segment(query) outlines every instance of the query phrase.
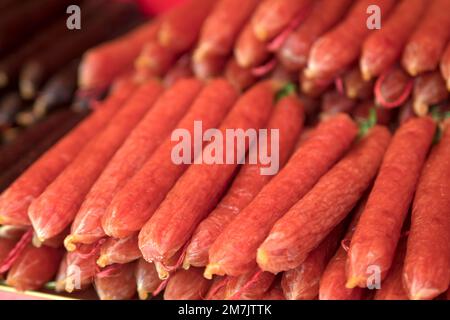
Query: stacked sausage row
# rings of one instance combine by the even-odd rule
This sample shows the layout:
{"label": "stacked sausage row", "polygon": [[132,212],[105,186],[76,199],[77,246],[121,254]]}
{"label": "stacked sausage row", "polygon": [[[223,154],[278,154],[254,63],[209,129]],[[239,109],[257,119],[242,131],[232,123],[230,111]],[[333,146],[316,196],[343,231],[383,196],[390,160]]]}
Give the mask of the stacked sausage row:
{"label": "stacked sausage row", "polygon": [[[95,279],[97,291],[102,298],[130,298],[138,285],[141,298],[166,286],[165,298],[198,298],[207,296],[213,274],[217,276],[209,298],[262,298],[269,291],[280,292],[277,274],[281,274],[281,286],[285,296],[291,299],[312,299],[320,293],[321,298],[361,298],[368,283],[371,267],[376,267],[383,282],[376,296],[390,297],[390,282],[402,287],[402,266],[407,288],[402,297],[434,298],[448,288],[448,237],[449,129],[445,120],[440,142],[431,147],[436,128],[435,122],[429,117],[413,118],[401,125],[392,138],[389,130],[382,126],[373,126],[358,140],[358,127],[347,115],[339,114],[321,122],[311,130],[302,131],[304,116],[303,105],[295,95],[290,94],[273,103],[279,84],[273,81],[260,82],[240,97],[228,82],[219,78],[203,86],[197,79],[184,79],[165,91],[152,79],[138,86],[128,81],[115,88],[102,106],[61,140],[32,166],[1,195],[0,202],[2,224],[16,226],[6,229],[25,232],[11,251],[12,240],[1,240],[8,244],[0,272],[9,271],[7,283],[22,289],[42,285],[56,270],[62,251],[51,247],[60,247],[63,241],[68,252],[60,270],[58,285],[68,291],[86,287]],[[261,165],[244,165],[240,168],[235,164],[208,164],[176,165],[171,160],[171,150],[175,144],[170,137],[171,128],[184,128],[193,134],[193,120],[202,120],[204,128],[218,127],[223,131],[230,128],[280,128],[280,159],[283,169],[273,178],[260,175]],[[354,207],[358,208],[344,240],[351,242],[347,253],[338,245]],[[412,201],[412,226],[405,222]],[[159,288],[144,289],[142,282],[148,281]],[[136,284],[133,272],[146,274]],[[393,262],[395,256],[403,255],[406,249],[406,258]],[[411,231],[402,235],[402,227]],[[30,264],[31,259],[44,262]],[[188,271],[176,271],[182,267]]]}
{"label": "stacked sausage row", "polygon": [[[20,289],[35,289],[52,279],[57,271],[56,289],[71,292],[88,287],[93,283],[101,299],[126,299],[138,292],[141,299],[163,291],[166,299],[435,299],[448,289],[450,274],[450,124],[446,117],[447,90],[440,71],[434,71],[441,62],[444,77],[447,65],[440,52],[431,69],[409,69],[405,51],[402,69],[394,64],[413,30],[402,31],[404,40],[393,59],[378,72],[352,67],[364,42],[379,34],[391,37],[397,29],[394,17],[407,8],[404,2],[376,1],[392,31],[369,32],[366,25],[368,1],[255,1],[251,2],[192,0],[117,40],[86,52],[80,73],[81,90],[94,91],[112,85],[108,97],[96,105],[95,111],[31,166],[0,196],[0,223],[4,225],[0,239],[3,254],[0,273],[8,272],[6,282]],[[175,164],[171,157],[176,143],[169,138],[174,128],[182,128],[194,136],[194,120],[202,120],[203,130],[216,127],[223,133],[228,129],[279,129],[280,172],[274,177],[259,174],[265,164]],[[293,79],[281,55],[292,39],[305,32],[312,35],[302,67],[293,67],[303,92],[299,97],[288,82]],[[436,0],[428,7],[415,0],[414,10],[426,12],[422,18],[425,30],[449,2]],[[437,88],[436,79],[443,83],[445,95],[432,102],[417,93]],[[211,151],[211,144],[204,143],[202,151],[190,146],[189,160]],[[247,52],[265,55],[260,61],[249,65]],[[200,79],[225,74],[205,83],[191,77],[191,66]],[[318,92],[305,90],[307,82],[321,84]],[[315,100],[302,94],[322,95],[321,109]],[[340,47],[330,59],[319,53]],[[362,122],[359,131],[357,123],[341,111],[346,111]],[[429,104],[443,103],[431,109],[433,118],[426,115]],[[380,75],[376,85],[363,80]],[[443,30],[441,36],[442,48],[449,41]],[[404,110],[397,116],[392,108],[402,105]],[[315,25],[322,11],[324,27]],[[413,86],[408,72],[419,75]],[[222,69],[234,49],[235,56]],[[414,85],[413,100],[407,102]],[[163,77],[163,84],[153,77]],[[403,85],[392,89],[392,83]],[[384,125],[392,126],[393,134]]]}
{"label": "stacked sausage row", "polygon": [[[380,1],[323,0],[315,1],[278,0],[264,1],[252,0],[244,3],[236,0],[218,1],[189,1],[160,17],[153,22],[138,29],[128,37],[87,53],[80,74],[81,88],[90,89],[107,85],[119,73],[134,67],[138,76],[166,74],[166,82],[171,83],[174,78],[194,72],[197,77],[204,79],[223,74],[240,89],[245,89],[262,77],[270,76],[299,81],[303,93],[317,98],[324,93],[332,99],[340,92],[338,107],[330,107],[326,100],[323,107],[324,111],[352,111],[358,108],[358,102],[373,103],[372,94],[376,95],[376,103],[390,109],[404,105],[405,113],[411,112],[412,105],[418,115],[425,115],[430,107],[447,99],[450,76],[450,48],[448,44],[450,25],[450,19],[447,14],[450,4],[448,0]],[[371,11],[374,5],[379,9],[380,31],[371,25]]]}

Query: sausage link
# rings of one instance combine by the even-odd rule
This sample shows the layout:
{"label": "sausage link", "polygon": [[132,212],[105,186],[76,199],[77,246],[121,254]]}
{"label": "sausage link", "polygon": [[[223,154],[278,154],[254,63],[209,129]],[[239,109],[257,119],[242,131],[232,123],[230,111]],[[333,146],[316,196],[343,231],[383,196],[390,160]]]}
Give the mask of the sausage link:
{"label": "sausage link", "polygon": [[281,282],[284,295],[287,300],[314,300],[319,294],[319,282],[329,260],[335,252],[342,235],[343,224],[341,223],[327,236],[319,246],[310,253],[304,262],[294,269],[283,272]]}
{"label": "sausage link", "polygon": [[109,238],[101,245],[100,252],[100,256],[97,260],[97,265],[103,268],[110,265],[117,263],[122,264],[128,263],[138,259],[141,255],[138,245],[138,238],[136,234],[129,237],[121,239]]}
{"label": "sausage link", "polygon": [[244,27],[237,40],[234,50],[234,56],[238,65],[244,68],[256,67],[264,63],[269,57],[270,53],[266,47],[266,44],[258,39],[255,35],[252,29],[250,23]]}
{"label": "sausage link", "polygon": [[262,272],[258,269],[256,269],[240,276],[234,277],[228,276],[226,279],[225,293],[223,299],[226,300],[257,300],[262,298],[271,286],[275,279],[275,275],[267,272]]}
{"label": "sausage link", "polygon": [[101,300],[127,300],[132,299],[136,292],[136,282],[134,278],[135,263],[128,263],[115,266],[114,271],[107,275],[103,276],[100,274],[95,277],[95,288],[98,295]]}
{"label": "sausage link", "polygon": [[401,66],[395,66],[385,72],[377,79],[374,90],[376,103],[384,108],[390,109],[398,107],[405,103],[405,102],[409,97],[411,93],[412,89],[412,84],[413,80],[405,71]]}
{"label": "sausage link", "polygon": [[135,62],[135,68],[137,73],[143,78],[154,76],[160,77],[167,73],[168,70],[173,66],[177,59],[178,55],[169,48],[161,46],[156,40],[146,44],[137,58]]}
{"label": "sausage link", "polygon": [[445,101],[449,95],[449,93],[446,87],[445,81],[439,71],[432,71],[434,72],[425,73],[420,75],[415,78],[413,96],[413,108],[416,115],[420,116],[424,116],[428,114],[431,106]]}
{"label": "sausage link", "polygon": [[66,258],[67,262],[66,276],[64,282],[64,290],[71,293],[75,290],[82,290],[91,284],[94,279],[97,269],[96,261],[99,255],[100,251],[101,242],[88,245],[80,245],[76,250],[67,253]]}
{"label": "sausage link", "polygon": [[200,33],[201,28],[205,20],[215,5],[217,0],[188,0],[171,10],[165,15],[158,32],[158,42],[164,47],[170,48],[172,50],[176,53],[184,53],[193,47]]}
{"label": "sausage link", "polygon": [[395,257],[392,266],[383,282],[381,284],[381,288],[375,292],[374,300],[408,300],[408,296],[403,284],[402,277],[402,271],[404,266],[404,262],[406,247],[406,241],[401,240],[396,251]]}
{"label": "sausage link", "polygon": [[30,243],[14,263],[11,269],[8,273],[6,284],[15,288],[20,291],[40,289],[44,284],[53,279],[57,271],[64,252],[60,249],[56,249],[44,246],[40,248],[35,248]]}
{"label": "sausage link", "polygon": [[382,126],[372,128],[368,135],[355,145],[349,153],[318,181],[316,185],[279,220],[275,224],[265,240],[258,249],[257,258],[258,265],[264,270],[276,273],[294,268],[304,262],[308,254],[319,245],[331,230],[343,220],[361,197],[377,173],[390,139],[389,131]]}
{"label": "sausage link", "polygon": [[346,269],[347,253],[343,246],[344,246],[345,242],[350,241],[352,237],[357,224],[367,201],[367,193],[360,201],[356,208],[347,231],[337,251],[327,265],[320,279],[319,294],[319,300],[361,300],[363,296],[363,289],[358,287],[357,288],[349,289],[345,287],[346,281]]}
{"label": "sausage link", "polygon": [[320,117],[324,119],[331,116],[334,116],[339,113],[350,113],[356,105],[356,101],[347,97],[347,96],[342,94],[336,90],[331,90],[327,92],[322,96],[321,112]]}
{"label": "sausage link", "polygon": [[202,270],[198,268],[191,268],[188,270],[179,270],[169,278],[164,294],[164,300],[199,300],[203,299],[208,291],[210,286],[212,282],[202,277]]}
{"label": "sausage link", "polygon": [[249,0],[245,1],[237,0],[219,0],[213,10],[203,24],[200,39],[194,52],[193,57],[194,64],[210,56],[214,56],[227,57],[232,50],[235,42],[240,31],[258,4],[260,0]]}
{"label": "sausage link", "polygon": [[349,98],[354,99],[360,99],[362,100],[371,98],[373,94],[374,81],[364,81],[363,76],[358,67],[355,67],[350,70],[344,74],[343,79],[344,89],[345,93]]}
{"label": "sausage link", "polygon": [[289,208],[307,193],[317,181],[342,155],[350,146],[357,133],[357,127],[347,115],[339,115],[329,120],[323,122],[299,148],[279,174],[270,181],[244,210],[229,224],[212,245],[209,251],[209,264],[205,271],[205,276],[210,277],[214,274],[238,276],[252,270],[256,265],[256,251],[258,247],[264,240],[274,223],[287,212]]}
{"label": "sausage link", "polygon": [[377,107],[372,99],[368,100],[362,102],[355,106],[351,113],[357,122],[365,121],[369,118],[371,110],[375,110],[376,112],[377,124],[388,126],[395,115],[393,111],[389,109]]}
{"label": "sausage link", "polygon": [[0,264],[3,264],[3,262],[8,256],[10,252],[14,247],[17,241],[15,240],[17,239],[12,239],[1,237],[0,240]]}
{"label": "sausage link", "polygon": [[228,62],[225,68],[225,76],[230,83],[239,91],[243,91],[255,83],[257,79],[253,74],[251,68],[244,68],[239,65],[235,58],[231,58]]}
{"label": "sausage link", "polygon": [[387,150],[373,188],[370,194],[364,211],[356,228],[349,250],[347,266],[347,276],[348,280],[346,285],[348,288],[365,287],[372,269],[379,268],[383,280],[391,265],[397,244],[400,237],[401,228],[409,208],[420,172],[435,132],[435,124],[431,118],[425,117],[411,119],[401,126],[395,134]]}
{"label": "sausage link", "polygon": [[450,15],[447,13],[450,12],[450,0],[433,0],[429,6],[425,14],[413,33],[410,37],[403,52],[402,60],[402,64],[411,76],[416,76],[421,73],[435,70],[438,66],[446,45],[450,37]]}
{"label": "sausage link", "polygon": [[185,55],[181,56],[168,72],[164,75],[163,82],[166,88],[170,88],[179,80],[192,77],[194,75],[191,66],[191,60],[190,55]]}
{"label": "sausage link", "polygon": [[260,41],[265,42],[270,41],[283,31],[296,16],[300,14],[301,11],[306,9],[310,4],[311,0],[263,0],[256,10],[251,20],[252,29],[255,35]]}
{"label": "sausage link", "polygon": [[403,282],[411,299],[433,299],[446,290],[449,285],[450,277],[450,160],[450,121],[447,120],[440,142],[434,147],[422,171],[418,184],[413,204],[411,228],[409,233],[407,250],[403,275]]}
{"label": "sausage link", "polygon": [[197,78],[205,80],[214,77],[221,75],[226,63],[226,58],[218,55],[210,55],[199,61],[192,61],[192,67]]}
{"label": "sausage link", "polygon": [[136,270],[135,274],[138,294],[141,300],[145,300],[148,298],[149,294],[154,292],[161,285],[161,281],[159,278],[158,273],[153,263],[149,263],[142,258],[140,258],[137,263]]}

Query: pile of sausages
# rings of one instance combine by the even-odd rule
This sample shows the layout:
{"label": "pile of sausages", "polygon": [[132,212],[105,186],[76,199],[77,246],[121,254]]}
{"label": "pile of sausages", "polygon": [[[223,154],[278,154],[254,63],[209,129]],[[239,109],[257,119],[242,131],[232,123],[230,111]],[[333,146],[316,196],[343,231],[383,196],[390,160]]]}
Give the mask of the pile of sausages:
{"label": "pile of sausages", "polygon": [[[80,91],[93,93],[109,87],[107,98],[93,104],[94,111],[29,167],[0,196],[0,274],[6,274],[6,283],[20,290],[37,289],[54,279],[52,286],[59,292],[73,292],[93,286],[101,299],[130,299],[137,293],[141,300],[164,292],[164,299],[446,299],[450,280],[450,127],[447,83],[449,77],[450,1],[334,0],[303,1],[291,0],[235,1],[189,0],[120,38],[86,51],[80,68]],[[265,164],[175,164],[170,157],[177,143],[170,138],[174,129],[184,129],[194,136],[194,121],[202,121],[203,130],[218,128],[223,134],[228,129],[279,129],[280,171],[274,177],[259,174]],[[368,7],[375,4],[382,10],[382,28],[374,31],[367,28]],[[191,162],[210,145],[205,141],[201,151],[190,145]]]}
{"label": "pile of sausages", "polygon": [[[5,144],[15,139],[26,128],[42,120],[45,116],[59,108],[70,108],[77,86],[77,71],[81,56],[87,49],[130,29],[130,24],[135,25],[138,17],[137,8],[129,4],[117,3],[109,4],[103,0],[74,1],[62,0],[46,0],[22,1],[0,0],[0,144]],[[68,24],[69,16],[67,12],[69,5],[80,7],[79,17],[82,29],[69,29]],[[98,10],[102,10],[102,16],[97,15]]]}

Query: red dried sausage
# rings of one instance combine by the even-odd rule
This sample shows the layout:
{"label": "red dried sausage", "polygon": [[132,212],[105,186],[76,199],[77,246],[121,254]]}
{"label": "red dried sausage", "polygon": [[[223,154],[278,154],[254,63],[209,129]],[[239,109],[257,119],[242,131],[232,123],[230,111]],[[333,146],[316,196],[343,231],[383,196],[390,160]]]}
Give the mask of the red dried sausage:
{"label": "red dried sausage", "polygon": [[64,230],[72,222],[84,199],[89,190],[98,178],[108,162],[119,148],[135,125],[139,122],[144,114],[152,105],[162,91],[162,87],[153,79],[138,88],[126,104],[113,118],[110,124],[85,146],[77,157],[67,167],[46,189],[38,198],[33,201],[29,208],[28,213],[38,238],[43,241],[52,237]]}
{"label": "red dried sausage", "polygon": [[359,64],[363,75],[364,79],[368,80],[378,76],[389,69],[396,61],[400,56],[404,47],[407,42],[410,35],[414,30],[425,9],[427,4],[427,0],[403,0],[397,5],[380,30],[374,31],[365,41],[362,48],[362,52]]}
{"label": "red dried sausage", "polygon": [[259,0],[249,0],[245,1],[237,0],[219,0],[217,4],[207,18],[202,27],[201,36],[193,55],[193,63],[195,64],[210,56],[218,57],[227,57],[232,50],[234,43],[241,29],[259,2]]}
{"label": "red dried sausage", "polygon": [[257,8],[252,18],[251,23],[252,29],[257,38],[261,41],[266,42],[272,40],[286,28],[292,20],[310,5],[311,0],[263,0],[261,4]]}
{"label": "red dried sausage", "polygon": [[263,296],[262,300],[286,300],[282,290],[279,287],[275,287],[273,288]]}
{"label": "red dried sausage", "polygon": [[334,78],[312,79],[309,78],[304,75],[304,72],[301,72],[299,80],[302,92],[308,96],[314,98],[316,98],[323,94],[330,86],[330,85],[334,83]]}
{"label": "red dried sausage", "polygon": [[335,90],[331,90],[327,92],[322,96],[321,115],[321,119],[325,119],[331,117],[329,116],[334,116],[339,113],[350,113],[356,105],[356,101],[347,97],[339,92]]}
{"label": "red dried sausage", "polygon": [[168,71],[164,77],[163,82],[165,86],[169,88],[170,87],[174,85],[178,80],[185,78],[189,78],[193,76],[193,72],[191,66],[190,55],[185,54],[180,58],[179,58],[173,67]]}
{"label": "red dried sausage", "polygon": [[390,268],[398,241],[400,237],[401,228],[409,208],[420,172],[435,132],[435,124],[431,118],[426,117],[411,119],[401,126],[395,134],[389,146],[369,197],[364,211],[357,226],[351,242],[348,258],[347,269],[348,281],[346,285],[349,289],[357,286],[366,287],[367,278],[372,275],[367,273],[375,267],[379,268],[382,280]]}
{"label": "red dried sausage", "polygon": [[418,184],[413,205],[411,227],[409,234],[405,265],[403,271],[403,282],[411,299],[433,299],[448,288],[450,280],[450,164],[450,121],[447,120],[440,142],[434,147],[423,169]]}
{"label": "red dried sausage", "polygon": [[109,42],[104,43],[87,51],[84,55],[79,70],[79,84],[82,90],[97,90],[106,87],[113,82],[114,79],[128,70],[132,67],[135,59],[139,54],[146,43],[156,38],[160,24],[160,20],[154,20],[139,27],[119,38]]}
{"label": "red dried sausage", "polygon": [[258,269],[256,269],[240,276],[234,277],[228,276],[226,279],[226,283],[224,295],[223,299],[230,300],[257,300],[262,298],[271,286],[275,279],[275,275],[268,272],[263,272]]}
{"label": "red dried sausage", "polygon": [[405,291],[402,279],[402,272],[403,270],[406,247],[406,241],[401,240],[396,251],[395,257],[392,266],[383,282],[381,284],[381,288],[375,292],[374,300],[408,300],[408,296],[406,291]]}
{"label": "red dried sausage", "polygon": [[[148,262],[160,261],[170,258],[188,241],[198,224],[216,205],[238,167],[237,159],[233,159],[233,163],[229,163],[230,154],[225,154],[232,152],[231,157],[237,155],[237,145],[233,136],[233,149],[228,148],[230,142],[227,138],[226,129],[240,129],[246,132],[250,129],[258,130],[265,125],[272,111],[274,97],[277,86],[273,81],[265,81],[254,86],[237,101],[219,128],[223,138],[223,145],[228,145],[221,157],[223,164],[213,163],[202,163],[191,166],[177,182],[150,219],[141,230],[139,236],[139,246],[144,257]],[[242,152],[246,152],[249,147],[246,142]]]}
{"label": "red dried sausage", "polygon": [[251,68],[244,68],[240,66],[234,58],[231,58],[227,64],[224,72],[227,79],[234,87],[240,91],[243,91],[255,83],[257,79],[253,74]]}
{"label": "red dried sausage", "polygon": [[31,290],[35,290],[40,288],[47,282],[53,278],[57,271],[63,254],[62,250],[44,246],[40,248],[35,248],[30,243],[20,255],[13,265],[7,276],[6,283],[20,291]]}
{"label": "red dried sausage", "polygon": [[[115,196],[102,219],[102,227],[107,235],[117,238],[126,237],[141,229],[144,224],[152,215],[174,184],[187,168],[187,164],[174,164],[171,159],[171,153],[173,148],[177,143],[168,139],[161,145],[140,169]],[[194,121],[202,121],[203,129],[205,130],[219,125],[236,99],[238,94],[229,83],[221,78],[210,82],[200,93],[188,112],[176,127],[180,129],[186,129],[192,137],[194,133]]]}
{"label": "red dried sausage", "polygon": [[450,12],[450,0],[435,0],[432,1],[420,23],[413,34],[408,41],[404,50],[402,58],[402,63],[404,67],[410,75],[415,76],[426,71],[432,71],[438,67],[441,56],[450,37],[450,15],[447,13]]}
{"label": "red dried sausage", "polygon": [[369,118],[371,110],[375,110],[377,120],[377,124],[388,126],[390,123],[394,115],[392,111],[384,108],[380,108],[376,106],[373,100],[367,100],[360,103],[353,109],[351,113],[357,122],[365,121]]}
{"label": "red dried sausage", "polygon": [[135,65],[136,72],[138,73],[138,77],[146,78],[153,76],[162,76],[175,64],[178,55],[169,48],[164,47],[156,41],[146,43],[136,60]]}
{"label": "red dried sausage", "polygon": [[102,242],[100,242],[88,245],[80,245],[76,250],[67,253],[66,258],[67,267],[66,272],[66,276],[64,281],[65,291],[70,293],[76,290],[80,290],[91,284],[97,271],[96,261],[100,253],[100,247]]}
{"label": "red dried sausage", "polygon": [[132,298],[136,293],[136,282],[134,277],[135,263],[129,263],[127,264],[117,265],[112,272],[105,275],[103,275],[100,272],[95,278],[95,288],[98,295],[101,300],[127,300]]}
{"label": "red dried sausage", "polygon": [[335,28],[318,39],[314,44],[311,50],[308,62],[308,66],[305,72],[308,78],[324,78],[336,76],[358,58],[362,44],[365,38],[371,31],[367,26],[366,21],[368,17],[367,12],[367,8],[371,5],[376,5],[380,8],[382,16],[386,16],[394,5],[396,1],[390,0],[358,0],[352,7],[343,21]]}
{"label": "red dried sausage", "polygon": [[284,44],[279,50],[277,56],[284,67],[290,70],[298,70],[302,69],[306,66],[310,50],[315,40],[328,30],[339,21],[348,9],[352,1],[350,0],[319,0],[313,2],[311,12],[303,23],[289,36]]}
{"label": "red dried sausage", "polygon": [[0,224],[27,225],[31,225],[27,213],[28,208],[33,199],[39,196],[45,189],[67,166],[76,156],[82,147],[107,125],[134,89],[134,84],[128,83],[119,90],[115,91],[92,115],[81,123],[48,151],[22,174],[0,197]]}
{"label": "red dried sausage", "polygon": [[287,300],[314,300],[319,294],[319,282],[321,278],[328,261],[335,252],[342,235],[343,224],[341,223],[328,235],[318,247],[311,252],[303,263],[294,269],[283,272],[281,282],[284,295]]}
{"label": "red dried sausage", "polygon": [[269,57],[270,53],[266,47],[266,44],[258,39],[256,37],[254,33],[250,24],[249,24],[244,27],[237,40],[234,50],[234,56],[239,66],[245,68],[256,67],[264,63]]}
{"label": "red dried sausage", "polygon": [[355,67],[350,70],[344,74],[343,79],[343,84],[345,93],[349,98],[354,99],[368,99],[372,97],[373,93],[374,81],[366,81],[364,80],[359,68]]}
{"label": "red dried sausage", "polygon": [[209,55],[211,56],[204,57],[201,61],[193,61],[192,67],[197,78],[205,80],[209,78],[221,75],[222,71],[225,66],[226,62],[226,57]]}
{"label": "red dried sausage", "polygon": [[318,181],[316,185],[279,220],[275,224],[267,237],[258,249],[257,256],[258,265],[264,270],[276,273],[294,268],[304,262],[308,254],[319,245],[331,230],[343,220],[361,197],[375,176],[383,158],[384,153],[390,141],[389,131],[385,127],[377,126],[370,130],[369,134],[355,145],[349,153]]}
{"label": "red dried sausage", "polygon": [[[271,176],[260,174],[260,168],[264,166],[262,163],[257,164],[249,164],[243,165],[227,192],[225,196],[217,206],[197,228],[186,251],[186,255],[184,261],[184,266],[191,265],[199,267],[204,266],[208,263],[208,249],[221,232],[232,220],[256,195],[261,189],[271,178]],[[274,111],[268,124],[268,130],[275,129],[279,130],[279,164],[281,168],[288,159],[293,151],[298,137],[303,126],[304,118],[304,113],[303,106],[296,96],[289,96],[279,101]],[[271,140],[269,135],[267,142],[268,152],[270,151]]]}
{"label": "red dried sausage", "polygon": [[161,284],[161,280],[159,279],[157,271],[153,263],[149,263],[142,258],[137,262],[136,270],[135,274],[138,294],[141,300],[147,300],[149,293],[156,291]]}
{"label": "red dried sausage", "polygon": [[3,238],[4,237],[0,238],[0,265],[2,265],[4,260],[7,258],[10,252],[14,247],[16,243],[16,240],[13,239]]}
{"label": "red dried sausage", "polygon": [[367,194],[359,203],[352,218],[352,220],[344,237],[336,253],[331,259],[325,269],[320,279],[319,296],[319,300],[358,300],[362,299],[363,293],[363,289],[358,287],[357,288],[349,289],[345,287],[346,281],[346,268],[347,254],[346,249],[344,249],[345,242],[350,241],[353,235],[355,228],[364,209],[367,199]]}
{"label": "red dried sausage", "polygon": [[97,264],[102,268],[116,263],[123,264],[131,262],[141,257],[141,254],[138,245],[138,238],[137,234],[121,239],[109,238],[101,245],[99,258],[97,260]]}
{"label": "red dried sausage", "polygon": [[169,278],[164,294],[164,300],[200,300],[204,298],[212,282],[202,277],[202,269],[196,268],[191,268],[188,270],[179,270]]}
{"label": "red dried sausage", "polygon": [[182,118],[201,89],[202,85],[198,80],[192,79],[181,80],[160,96],[153,106],[130,134],[123,144],[110,161],[88,193],[79,210],[71,227],[71,234],[65,241],[66,248],[71,251],[77,243],[92,243],[105,236],[101,223],[101,218],[114,197],[126,183],[142,166],[176,125],[178,121]]}
{"label": "red dried sausage", "polygon": [[188,0],[171,10],[165,15],[158,32],[158,42],[164,47],[170,48],[172,50],[176,53],[183,53],[189,50],[194,44],[198,37],[203,23],[214,6],[217,0]]}
{"label": "red dried sausage", "polygon": [[308,192],[317,181],[341,156],[350,146],[357,133],[357,127],[347,115],[338,115],[332,119],[323,122],[299,148],[279,174],[270,181],[244,210],[229,224],[212,245],[209,251],[209,264],[205,271],[205,276],[210,278],[213,274],[238,276],[252,270],[256,265],[256,250],[266,237],[274,223],[294,204]]}
{"label": "red dried sausage", "polygon": [[421,116],[428,114],[430,106],[434,105],[438,103],[446,100],[449,94],[448,90],[447,90],[445,81],[439,71],[432,71],[434,72],[425,73],[420,75],[415,78],[413,96],[413,108],[416,115]]}
{"label": "red dried sausage", "polygon": [[409,97],[412,91],[413,87],[413,80],[400,66],[395,66],[383,73],[376,81],[374,91],[376,103],[381,106],[388,109],[398,107],[405,103],[405,102]]}

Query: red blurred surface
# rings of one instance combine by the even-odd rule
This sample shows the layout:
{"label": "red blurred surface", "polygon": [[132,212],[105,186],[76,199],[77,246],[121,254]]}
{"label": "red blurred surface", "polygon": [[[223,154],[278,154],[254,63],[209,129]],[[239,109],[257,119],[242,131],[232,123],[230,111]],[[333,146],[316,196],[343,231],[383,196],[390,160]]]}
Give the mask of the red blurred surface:
{"label": "red blurred surface", "polygon": [[161,13],[180,3],[186,0],[136,0],[138,3],[142,11],[147,15],[153,15]]}

